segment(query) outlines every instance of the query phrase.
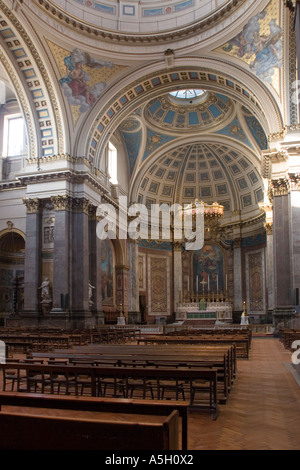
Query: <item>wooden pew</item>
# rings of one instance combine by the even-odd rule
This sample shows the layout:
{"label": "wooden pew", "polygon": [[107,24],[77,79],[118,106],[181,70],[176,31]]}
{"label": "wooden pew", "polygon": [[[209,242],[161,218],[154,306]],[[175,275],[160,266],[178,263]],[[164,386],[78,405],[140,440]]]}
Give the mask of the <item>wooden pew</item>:
{"label": "wooden pew", "polygon": [[0,449],[5,450],[138,450],[179,450],[178,431],[178,411],[174,410],[168,417],[157,417],[153,420],[148,420],[144,417],[135,421],[120,421],[114,416],[111,420],[107,418],[87,419],[82,418],[60,417],[45,415],[35,415],[7,412],[0,412]]}
{"label": "wooden pew", "polygon": [[232,338],[229,336],[220,337],[209,336],[205,337],[201,336],[164,336],[160,335],[154,336],[155,335],[147,337],[138,339],[136,343],[145,345],[152,344],[174,344],[193,345],[191,344],[200,345],[204,345],[231,344],[235,344],[237,348],[237,357],[242,358],[249,358],[249,353],[250,349],[249,344],[249,340],[246,338],[242,338],[238,337]]}
{"label": "wooden pew", "polygon": [[31,357],[38,358],[45,357],[43,358],[68,359],[69,363],[102,365],[127,366],[178,368],[183,367],[195,368],[197,367],[206,368],[217,368],[218,372],[218,396],[220,403],[226,403],[230,391],[236,374],[236,361],[235,346],[230,346],[220,347],[216,346],[212,347],[185,346],[178,351],[178,348],[170,345],[164,346],[122,345],[117,348],[106,345],[99,345],[99,346],[76,348],[71,352],[55,352],[44,355],[41,353],[33,353]]}
{"label": "wooden pew", "polygon": [[[37,364],[16,363],[0,364],[3,375],[3,385],[6,381],[5,378],[8,370],[10,374],[15,371],[18,391],[31,392],[32,388],[36,391],[38,386],[42,393],[48,392],[53,393],[54,389],[53,384],[57,379],[58,374],[63,375],[65,390],[67,394],[74,390],[73,394],[78,395],[78,380],[82,375],[87,376],[87,384],[90,390],[90,395],[95,397],[101,395],[101,388],[105,378],[111,378],[114,389],[114,395],[115,397],[118,386],[121,379],[124,398],[128,398],[131,385],[133,380],[139,380],[146,384],[151,381],[156,388],[157,400],[163,399],[161,395],[162,391],[161,381],[167,380],[177,385],[178,381],[185,382],[189,392],[190,398],[190,408],[208,410],[211,412],[213,419],[217,419],[218,413],[217,369],[213,368],[197,368],[193,369],[187,368],[174,369],[146,367],[136,367],[86,366]],[[197,381],[203,382],[203,399],[200,404],[195,404],[193,398],[193,394]]]}
{"label": "wooden pew", "polygon": [[3,406],[17,407],[36,408],[55,410],[67,410],[95,412],[101,412],[117,414],[145,415],[156,416],[167,416],[177,409],[181,422],[182,450],[187,450],[188,438],[188,414],[189,402],[153,400],[125,399],[103,398],[82,396],[76,397],[72,396],[31,393],[0,392],[0,412]]}

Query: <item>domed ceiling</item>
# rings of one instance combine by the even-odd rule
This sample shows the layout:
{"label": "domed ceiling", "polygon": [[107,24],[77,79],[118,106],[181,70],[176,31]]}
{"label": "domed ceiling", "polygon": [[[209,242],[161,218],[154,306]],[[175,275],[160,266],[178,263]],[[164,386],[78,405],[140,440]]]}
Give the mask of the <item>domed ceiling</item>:
{"label": "domed ceiling", "polygon": [[[162,0],[150,2],[147,0],[140,0],[139,2],[112,0],[46,0],[53,7],[48,9],[54,14],[53,10],[59,15],[58,11],[67,14],[78,21],[85,22],[91,26],[102,27],[106,30],[135,33],[145,33],[166,31],[179,28],[201,20],[210,18],[216,16],[216,20],[219,20],[221,11],[223,16],[228,14],[242,0],[218,0],[218,2],[213,2],[210,0]],[[41,5],[46,4],[43,0],[38,0]]]}
{"label": "domed ceiling", "polygon": [[212,93],[204,92],[200,96],[192,98],[178,98],[174,97],[170,94],[164,96],[153,100],[146,106],[144,114],[149,123],[162,129],[178,131],[185,131],[189,132],[198,128],[207,130],[225,121],[234,111],[233,102],[223,95]]}
{"label": "domed ceiling", "polygon": [[225,207],[225,217],[230,215],[232,211],[242,211],[248,214],[257,209],[259,202],[263,201],[264,196],[262,180],[254,164],[240,152],[226,145],[211,143],[197,143],[184,145],[168,152],[157,160],[145,173],[140,182],[138,192],[138,202],[145,204],[149,207],[153,204],[161,204],[165,203],[170,205],[174,203],[187,204],[196,199],[209,203],[218,202]]}
{"label": "domed ceiling", "polygon": [[131,201],[149,205],[154,204],[188,204],[197,199],[210,204],[214,202],[222,203],[225,209],[225,219],[229,220],[233,212],[241,213],[244,221],[259,214],[259,203],[264,200],[264,184],[259,171],[260,151],[268,147],[268,141],[263,129],[256,117],[247,109],[223,94],[197,90],[182,90],[179,96],[174,92],[152,99],[122,122],[118,130],[122,138],[128,158],[131,177]]}

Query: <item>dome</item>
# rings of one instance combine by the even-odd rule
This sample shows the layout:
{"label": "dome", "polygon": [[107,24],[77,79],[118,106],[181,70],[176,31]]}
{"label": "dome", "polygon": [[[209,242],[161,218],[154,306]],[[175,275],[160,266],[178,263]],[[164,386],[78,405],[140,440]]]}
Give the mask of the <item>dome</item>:
{"label": "dome", "polygon": [[[155,99],[149,102],[145,109],[145,118],[152,126],[159,126],[160,129],[188,132],[198,129],[208,129],[221,123],[227,119],[233,111],[233,102],[227,97],[221,94],[206,92],[202,90],[180,90]],[[185,97],[188,93],[189,97]]]}
{"label": "dome", "polygon": [[254,214],[259,211],[258,205],[263,199],[264,195],[262,179],[254,164],[241,152],[227,145],[208,142],[183,145],[166,153],[154,162],[144,173],[141,178],[138,191],[138,202],[144,204],[149,207],[153,204],[189,204],[197,199],[208,204],[217,202],[225,207],[225,217],[230,217],[233,211],[243,211],[243,217],[248,217],[250,212]]}
{"label": "dome", "polygon": [[118,41],[123,40],[128,41],[137,37],[146,43],[153,34],[163,35],[165,40],[171,40],[171,36],[181,34],[185,36],[193,36],[198,32],[209,30],[212,26],[224,21],[231,16],[236,20],[244,12],[239,7],[246,0],[219,0],[215,2],[208,0],[161,0],[157,1],[141,0],[137,1],[131,0],[124,1],[112,0],[37,0],[28,3],[33,10],[35,1],[45,14],[55,17],[56,21],[61,21],[73,28],[78,28],[82,31],[90,33],[93,27],[101,34],[101,38],[109,40],[113,38]]}

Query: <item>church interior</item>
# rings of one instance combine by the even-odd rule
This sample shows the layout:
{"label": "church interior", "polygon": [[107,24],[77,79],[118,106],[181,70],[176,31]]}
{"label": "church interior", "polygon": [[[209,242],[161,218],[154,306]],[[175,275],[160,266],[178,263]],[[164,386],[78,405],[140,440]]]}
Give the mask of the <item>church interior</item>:
{"label": "church interior", "polygon": [[[106,418],[107,450],[120,448],[107,437],[111,433],[129,449],[156,449],[152,430],[139,420],[141,433],[127,442],[123,435],[135,436],[132,422],[116,418],[118,399],[132,400],[127,409],[134,413],[158,415],[156,425],[165,431],[168,415],[168,434],[165,449],[200,450],[217,449],[300,449],[295,416],[300,415],[298,355],[292,355],[300,341],[300,253],[300,0],[0,0],[0,366],[0,448],[31,447],[23,429],[38,429],[43,446],[43,422],[34,407],[49,409],[59,409],[56,427],[67,434],[70,427],[71,396],[79,394],[85,403],[74,408],[91,432],[93,446]],[[281,421],[273,423],[272,409],[279,407],[286,402]],[[209,415],[190,411],[205,402]],[[15,440],[5,440],[1,428],[11,430]],[[15,413],[25,406],[34,408],[33,415]],[[201,426],[207,435],[198,439],[192,430]],[[135,392],[141,392],[143,404],[134,403]],[[75,434],[67,445],[81,446]],[[254,439],[245,429],[262,430]],[[269,416],[266,403],[274,403]],[[166,408],[162,427],[162,402]],[[177,437],[178,420],[182,426]]]}

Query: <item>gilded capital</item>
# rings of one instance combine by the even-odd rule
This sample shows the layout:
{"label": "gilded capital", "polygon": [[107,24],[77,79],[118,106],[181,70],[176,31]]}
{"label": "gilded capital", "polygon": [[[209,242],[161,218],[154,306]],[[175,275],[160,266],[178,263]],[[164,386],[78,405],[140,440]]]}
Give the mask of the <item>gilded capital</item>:
{"label": "gilded capital", "polygon": [[27,212],[29,214],[34,214],[39,212],[41,205],[41,201],[37,198],[23,198],[23,202],[26,206]]}
{"label": "gilded capital", "polygon": [[72,208],[73,212],[82,212],[85,214],[90,215],[90,209],[92,204],[91,203],[89,199],[85,198],[73,198],[72,203]]}
{"label": "gilded capital", "polygon": [[274,196],[284,196],[289,194],[290,190],[290,180],[287,178],[278,178],[280,179],[272,180],[271,183],[272,187]]}
{"label": "gilded capital", "polygon": [[72,202],[72,198],[66,195],[58,195],[60,196],[55,196],[51,197],[51,200],[54,206],[54,210],[57,211],[67,211],[71,209]]}

